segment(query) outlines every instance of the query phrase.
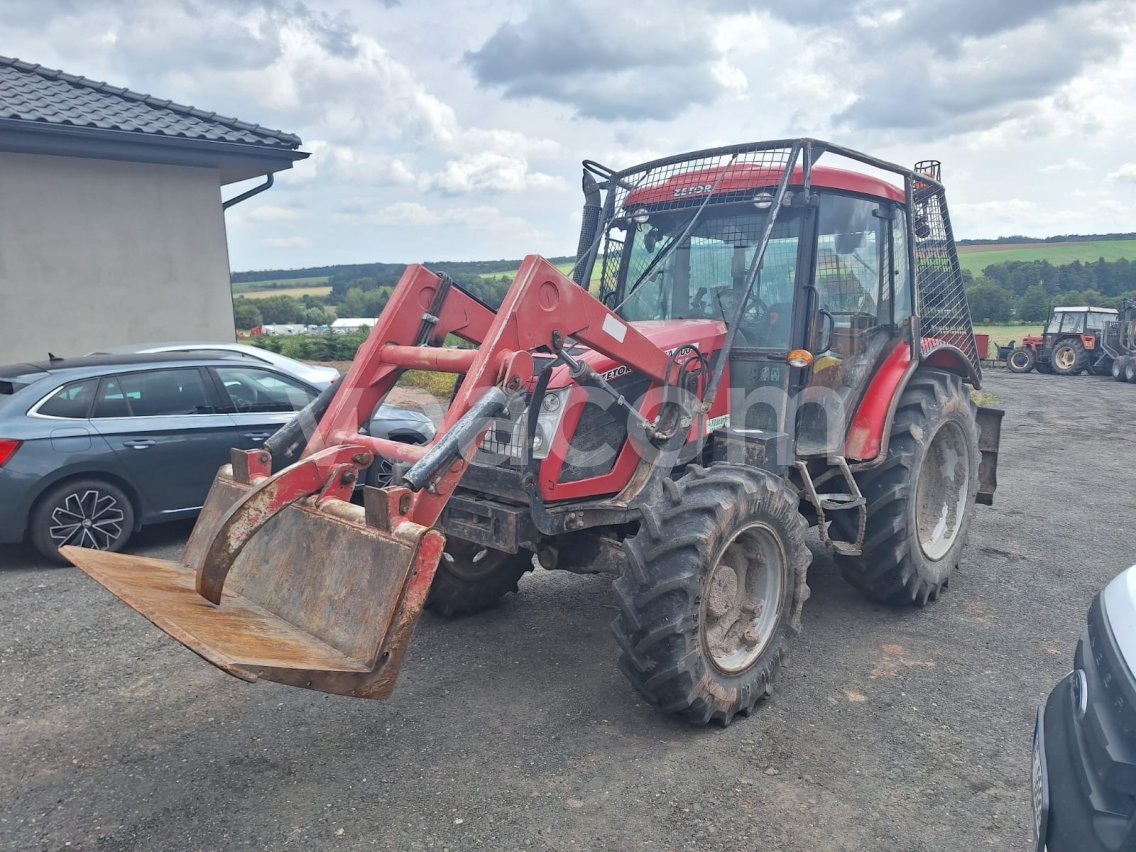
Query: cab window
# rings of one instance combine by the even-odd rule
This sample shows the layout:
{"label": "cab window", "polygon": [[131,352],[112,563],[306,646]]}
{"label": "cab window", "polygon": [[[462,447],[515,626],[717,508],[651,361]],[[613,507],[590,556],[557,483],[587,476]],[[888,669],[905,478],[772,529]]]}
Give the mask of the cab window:
{"label": "cab window", "polygon": [[1078,312],[1066,312],[1063,316],[1061,327],[1061,333],[1080,333],[1084,331],[1085,327],[1085,314]]}

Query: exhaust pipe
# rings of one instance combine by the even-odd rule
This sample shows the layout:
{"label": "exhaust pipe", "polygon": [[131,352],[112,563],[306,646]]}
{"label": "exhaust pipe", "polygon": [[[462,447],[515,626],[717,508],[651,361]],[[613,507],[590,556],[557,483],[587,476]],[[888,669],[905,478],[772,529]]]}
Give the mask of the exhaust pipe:
{"label": "exhaust pipe", "polygon": [[602,206],[599,184],[589,171],[584,170],[582,178],[582,187],[585,199],[582,215],[581,230],[572,277],[576,284],[587,289],[589,273],[588,264],[584,262],[586,256],[591,250],[599,225]]}

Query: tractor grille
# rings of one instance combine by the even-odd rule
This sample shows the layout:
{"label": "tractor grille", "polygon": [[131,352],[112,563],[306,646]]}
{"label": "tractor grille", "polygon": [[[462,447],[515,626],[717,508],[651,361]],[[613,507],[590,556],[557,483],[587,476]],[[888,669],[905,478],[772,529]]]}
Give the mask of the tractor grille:
{"label": "tractor grille", "polygon": [[[624,411],[610,402],[610,398],[602,392],[592,391],[592,397],[585,403],[579,422],[570,442],[569,452],[560,476],[561,482],[576,482],[610,473],[628,436],[627,417]],[[613,387],[633,405],[637,405],[650,386],[648,377],[633,374],[612,380]]]}
{"label": "tractor grille", "polygon": [[941,343],[953,345],[962,351],[978,375],[981,375],[981,366],[943,188],[915,180],[913,220],[915,236],[916,286],[923,352]]}
{"label": "tractor grille", "polygon": [[518,406],[516,411],[510,411],[508,415],[494,420],[491,426],[486,433],[474,463],[485,466],[520,466],[523,460],[523,445],[525,433],[526,408]]}

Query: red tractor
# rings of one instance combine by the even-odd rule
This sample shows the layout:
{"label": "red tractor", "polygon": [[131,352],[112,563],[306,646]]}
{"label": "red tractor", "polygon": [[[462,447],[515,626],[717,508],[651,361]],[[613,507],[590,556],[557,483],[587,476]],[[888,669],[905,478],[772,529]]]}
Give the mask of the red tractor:
{"label": "red tractor", "polygon": [[1112,368],[1113,359],[1103,344],[1104,328],[1118,319],[1118,313],[1115,309],[1086,306],[1073,307],[1056,307],[1043,333],[1026,337],[1007,357],[1007,367],[1014,373],[1026,373],[1036,368],[1038,372],[1062,375],[1076,375],[1086,371],[1106,376]]}
{"label": "red tractor", "polygon": [[[410,266],[346,377],[256,452],[237,451],[219,474],[180,563],[64,547],[70,560],[180,642],[231,675],[377,699],[390,695],[422,607],[457,615],[490,607],[534,567],[613,575],[620,611],[613,624],[622,670],[638,693],[661,710],[700,724],[745,715],[770,691],[808,594],[806,530],[815,525],[849,582],[876,601],[923,605],[940,595],[962,557],[976,502],[990,503],[994,491],[1001,411],[975,407],[968,392],[982,377],[937,162],[911,170],[815,139],[741,145],[675,156],[618,171],[585,161],[583,226],[574,274],[569,278],[540,257],[528,256],[496,310],[423,266]],[[406,369],[458,373],[459,382],[434,442],[417,447],[366,435],[360,429]],[[396,462],[390,487],[357,489],[363,470],[380,457]],[[272,464],[302,448],[300,458],[274,474]],[[478,348],[447,348],[449,334]],[[856,169],[817,164],[823,157]]]}

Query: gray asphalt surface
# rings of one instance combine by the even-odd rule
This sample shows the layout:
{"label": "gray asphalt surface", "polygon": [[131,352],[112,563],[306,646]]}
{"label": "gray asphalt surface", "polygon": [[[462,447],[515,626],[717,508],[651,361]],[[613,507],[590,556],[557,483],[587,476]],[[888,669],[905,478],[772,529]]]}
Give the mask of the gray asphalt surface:
{"label": "gray asphalt surface", "polygon": [[[1107,380],[998,373],[986,384],[1007,409],[996,507],[979,507],[963,566],[944,598],[924,610],[891,610],[860,599],[817,545],[801,636],[775,696],[750,718],[723,729],[693,729],[660,716],[638,701],[615,667],[616,648],[608,628],[615,606],[607,579],[538,572],[495,611],[453,622],[423,615],[398,692],[386,703],[336,698],[270,684],[248,685],[220,673],[165,637],[74,569],[47,568],[22,548],[0,550],[0,849],[601,849],[960,850],[1030,848],[1029,751],[1035,706],[1067,670],[1091,595],[1136,558],[1136,496],[1130,482],[1136,387]],[[174,559],[189,528],[183,525],[145,532],[135,551]]]}

